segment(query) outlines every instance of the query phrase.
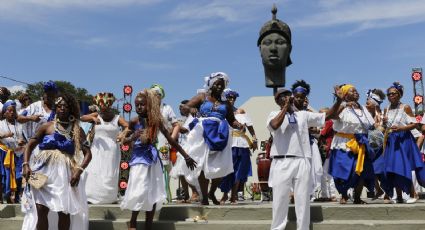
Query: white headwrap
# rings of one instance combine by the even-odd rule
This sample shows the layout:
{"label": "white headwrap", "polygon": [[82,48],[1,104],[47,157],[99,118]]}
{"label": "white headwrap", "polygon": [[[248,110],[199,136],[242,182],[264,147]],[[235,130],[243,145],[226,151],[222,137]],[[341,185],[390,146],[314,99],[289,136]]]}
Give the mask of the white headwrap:
{"label": "white headwrap", "polygon": [[205,77],[204,80],[205,82],[204,89],[209,90],[218,79],[223,79],[224,81],[224,88],[227,88],[227,86],[229,82],[229,78],[227,74],[223,72],[214,72],[216,73],[211,73],[210,75]]}
{"label": "white headwrap", "polygon": [[380,97],[380,96],[374,93],[373,94],[373,90],[368,90],[367,94],[366,94],[367,96],[367,100],[369,100],[376,106],[380,106],[380,105],[383,101]]}

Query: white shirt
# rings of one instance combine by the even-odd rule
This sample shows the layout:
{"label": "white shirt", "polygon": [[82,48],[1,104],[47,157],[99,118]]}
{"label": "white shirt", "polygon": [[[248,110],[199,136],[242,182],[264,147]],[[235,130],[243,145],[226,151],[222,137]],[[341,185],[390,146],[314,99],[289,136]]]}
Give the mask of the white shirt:
{"label": "white shirt", "polygon": [[[0,135],[4,135],[9,133],[9,132],[13,133],[13,137],[11,137],[0,139],[0,141],[11,149],[15,150],[18,146],[18,142],[23,139],[22,134],[22,125],[16,121],[15,124],[8,123],[6,119],[4,119],[0,121]],[[18,154],[22,155],[22,148],[21,150]]]}
{"label": "white shirt", "polygon": [[[362,133],[365,134],[369,131],[364,127],[374,124],[374,120],[372,116],[364,106],[361,107],[364,109],[354,109],[354,112],[351,107],[347,107],[343,109],[343,110],[339,115],[339,119],[333,121],[333,128],[335,132],[343,133],[348,134],[358,134]],[[349,151],[345,144],[351,139],[349,139],[335,135],[332,141],[331,149],[340,149],[345,151]]]}
{"label": "white shirt", "polygon": [[51,113],[46,111],[43,106],[43,101],[38,101],[31,104],[20,113],[22,115],[26,116],[39,115],[43,115],[43,116],[39,122],[35,122],[31,121],[28,122],[23,125],[23,131],[26,138],[29,139],[35,134],[37,130],[42,124],[46,123]]}
{"label": "white shirt", "polygon": [[288,155],[294,156],[311,158],[312,155],[311,150],[308,127],[322,127],[325,123],[325,113],[317,113],[306,111],[301,111],[293,112],[296,120],[296,124],[289,124],[288,119],[289,114],[286,114],[282,124],[278,129],[274,130],[270,125],[270,121],[277,116],[280,111],[272,111],[267,120],[267,127],[271,133],[273,137],[273,141],[270,154],[271,156]]}
{"label": "white shirt", "polygon": [[[406,126],[412,123],[417,123],[416,118],[414,117],[409,116],[405,111],[405,106],[406,105],[402,104],[396,109],[389,109],[389,105],[387,108],[387,112],[386,116],[388,117],[388,122],[389,126],[397,125],[398,126]],[[415,138],[421,137],[421,133],[415,128],[411,130],[410,130],[412,134]]]}

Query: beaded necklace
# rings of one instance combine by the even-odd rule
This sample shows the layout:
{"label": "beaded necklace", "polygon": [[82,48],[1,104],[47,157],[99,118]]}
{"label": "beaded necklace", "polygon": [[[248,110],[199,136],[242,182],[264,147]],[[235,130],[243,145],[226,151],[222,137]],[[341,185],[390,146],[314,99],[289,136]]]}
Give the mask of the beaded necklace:
{"label": "beaded necklace", "polygon": [[[73,123],[67,122],[63,122],[56,118],[54,121],[54,125],[55,131],[64,136],[68,139],[72,139],[72,131]],[[60,124],[68,124],[68,127],[66,129]]]}

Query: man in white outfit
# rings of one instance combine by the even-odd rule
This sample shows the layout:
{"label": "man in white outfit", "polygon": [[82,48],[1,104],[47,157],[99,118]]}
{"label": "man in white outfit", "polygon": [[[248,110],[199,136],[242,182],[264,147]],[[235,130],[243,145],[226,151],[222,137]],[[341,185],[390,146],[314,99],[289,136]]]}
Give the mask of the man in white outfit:
{"label": "man in white outfit", "polygon": [[273,142],[271,148],[271,156],[273,159],[270,170],[269,182],[269,186],[273,188],[273,204],[272,202],[273,218],[271,228],[273,230],[281,230],[285,229],[288,219],[287,215],[288,213],[289,199],[291,187],[294,187],[295,203],[295,207],[297,219],[297,230],[308,230],[310,222],[310,189],[312,181],[310,170],[311,166],[310,162],[312,156],[309,138],[308,127],[320,127],[324,125],[326,113],[315,113],[307,111],[300,111],[294,112],[293,108],[293,99],[290,91],[282,88],[277,91],[275,95],[275,101],[280,106],[280,110],[271,112],[267,121],[267,126],[273,137]]}

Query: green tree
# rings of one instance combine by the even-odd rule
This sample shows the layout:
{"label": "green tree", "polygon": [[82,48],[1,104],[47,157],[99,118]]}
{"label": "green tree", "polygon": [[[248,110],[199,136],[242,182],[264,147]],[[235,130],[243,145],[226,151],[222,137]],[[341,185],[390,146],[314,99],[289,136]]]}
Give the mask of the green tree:
{"label": "green tree", "polygon": [[13,92],[9,98],[10,100],[14,100],[18,98],[21,94],[25,93],[25,91],[20,91],[22,90],[14,92]]}
{"label": "green tree", "polygon": [[[78,101],[85,101],[91,103],[92,103],[93,97],[93,96],[89,94],[87,90],[85,88],[75,87],[74,85],[67,81],[54,81],[56,84],[60,92],[65,92],[69,94],[74,95]],[[44,91],[44,87],[43,89],[44,82],[38,82],[27,86],[26,92],[34,102],[39,100],[42,98]]]}

